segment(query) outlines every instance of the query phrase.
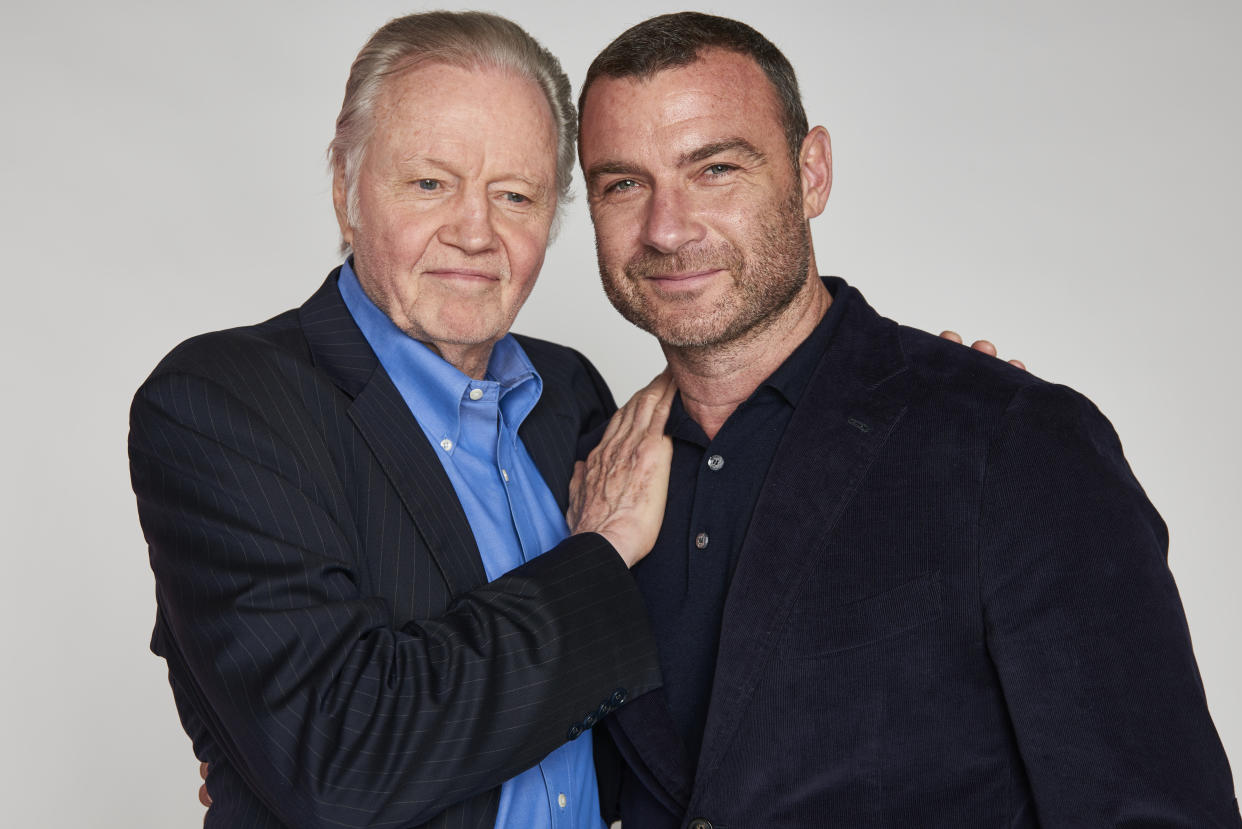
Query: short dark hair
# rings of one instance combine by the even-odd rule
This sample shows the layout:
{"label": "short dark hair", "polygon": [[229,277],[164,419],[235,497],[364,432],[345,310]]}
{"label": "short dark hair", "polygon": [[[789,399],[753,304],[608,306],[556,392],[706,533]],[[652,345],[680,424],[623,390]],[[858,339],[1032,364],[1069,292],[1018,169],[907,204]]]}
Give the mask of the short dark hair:
{"label": "short dark hair", "polygon": [[680,12],[657,16],[637,24],[620,35],[597,56],[589,67],[578,101],[580,119],[587,94],[593,82],[600,78],[649,78],[663,70],[690,65],[700,58],[703,51],[714,48],[749,56],[760,67],[773,86],[781,112],[782,123],[793,162],[796,169],[801,145],[810,129],[792,65],[779,49],[755,29],[737,20],[695,12]]}

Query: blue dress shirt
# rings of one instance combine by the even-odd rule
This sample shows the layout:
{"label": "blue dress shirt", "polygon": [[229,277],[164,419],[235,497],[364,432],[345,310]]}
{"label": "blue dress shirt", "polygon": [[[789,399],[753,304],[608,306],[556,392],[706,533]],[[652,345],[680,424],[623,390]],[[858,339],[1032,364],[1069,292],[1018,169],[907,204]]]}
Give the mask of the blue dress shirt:
{"label": "blue dress shirt", "polygon": [[[488,579],[492,580],[558,544],[569,532],[553,496],[519,438],[518,428],[540,398],[543,382],[516,340],[508,334],[494,346],[484,379],[474,380],[441,358],[432,349],[401,331],[365,294],[348,260],[340,270],[339,290],[350,313],[434,448],[455,490],[476,539]],[[502,784],[496,827],[500,829],[598,829],[602,826],[590,736],[588,732],[552,752],[542,762]]]}

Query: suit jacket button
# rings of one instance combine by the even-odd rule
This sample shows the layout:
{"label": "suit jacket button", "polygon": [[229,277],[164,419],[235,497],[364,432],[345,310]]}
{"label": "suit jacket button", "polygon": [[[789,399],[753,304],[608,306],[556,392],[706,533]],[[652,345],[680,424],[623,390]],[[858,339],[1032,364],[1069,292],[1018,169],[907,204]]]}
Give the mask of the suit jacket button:
{"label": "suit jacket button", "polygon": [[691,821],[688,826],[688,829],[713,829],[711,822],[703,818],[696,818]]}
{"label": "suit jacket button", "polygon": [[625,702],[628,696],[625,688],[617,688],[610,697],[610,701],[613,706],[620,706]]}
{"label": "suit jacket button", "polygon": [[576,723],[571,725],[567,733],[568,740],[572,741],[577,739],[581,734],[583,730],[582,726]]}
{"label": "suit jacket button", "polygon": [[597,723],[598,719],[597,715],[594,713],[587,713],[585,716],[581,724],[587,728],[591,728]]}

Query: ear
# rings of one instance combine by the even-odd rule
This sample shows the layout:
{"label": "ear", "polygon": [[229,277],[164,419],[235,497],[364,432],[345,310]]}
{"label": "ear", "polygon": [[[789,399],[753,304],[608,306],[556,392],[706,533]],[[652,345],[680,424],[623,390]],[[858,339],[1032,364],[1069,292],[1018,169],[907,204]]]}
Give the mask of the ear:
{"label": "ear", "polygon": [[815,218],[823,212],[830,193],[832,181],[832,159],[830,137],[824,126],[816,126],[808,134],[802,144],[799,155],[799,167],[804,215],[808,219]]}
{"label": "ear", "polygon": [[334,166],[332,194],[335,212],[343,241],[352,247],[353,239],[353,229],[348,216],[348,194],[344,174],[344,165],[341,163]]}

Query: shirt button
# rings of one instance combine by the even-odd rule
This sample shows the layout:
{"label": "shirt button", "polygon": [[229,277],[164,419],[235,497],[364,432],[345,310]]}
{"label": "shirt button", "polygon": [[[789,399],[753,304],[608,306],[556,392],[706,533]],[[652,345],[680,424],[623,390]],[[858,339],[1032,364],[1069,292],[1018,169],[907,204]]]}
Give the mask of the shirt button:
{"label": "shirt button", "polygon": [[565,809],[567,805],[567,797],[563,792],[558,795],[557,801],[558,805],[561,809]]}
{"label": "shirt button", "polygon": [[722,456],[718,454],[712,454],[707,460],[707,466],[712,471],[718,471],[724,466],[724,460]]}
{"label": "shirt button", "polygon": [[451,451],[453,447],[453,441],[445,437],[440,443],[441,447],[446,451]]}
{"label": "shirt button", "polygon": [[699,550],[704,549],[708,546],[709,540],[707,533],[701,531],[695,538],[695,545]]}
{"label": "shirt button", "polygon": [[471,389],[469,393],[469,399],[476,401],[481,399],[484,393],[482,389],[476,387]]}

